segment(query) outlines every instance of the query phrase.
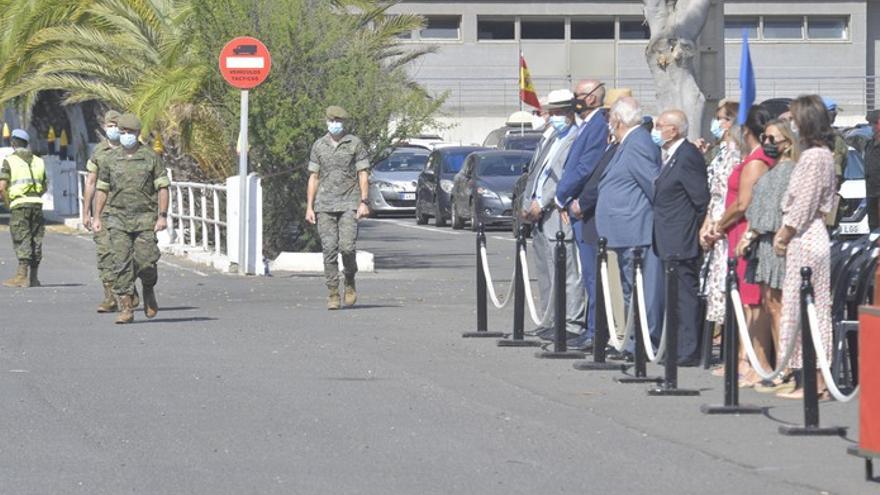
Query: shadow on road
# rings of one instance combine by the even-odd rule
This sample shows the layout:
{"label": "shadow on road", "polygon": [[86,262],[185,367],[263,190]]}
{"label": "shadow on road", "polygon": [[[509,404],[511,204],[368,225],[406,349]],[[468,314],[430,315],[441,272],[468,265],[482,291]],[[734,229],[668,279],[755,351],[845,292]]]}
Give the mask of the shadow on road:
{"label": "shadow on road", "polygon": [[179,306],[175,307],[161,307],[160,310],[163,311],[186,311],[199,309],[198,307],[188,306]]}
{"label": "shadow on road", "polygon": [[361,304],[353,306],[347,307],[346,306],[345,310],[373,309],[388,308],[400,308],[403,306],[397,305],[385,305],[377,304],[373,305],[369,304]]}
{"label": "shadow on road", "polygon": [[149,323],[181,323],[192,322],[215,321],[219,318],[207,317],[202,317],[196,316],[198,317],[167,318],[157,318],[150,320],[135,320],[132,324]]}
{"label": "shadow on road", "polygon": [[80,287],[84,287],[85,284],[78,283],[56,284],[49,284],[41,283],[40,287],[34,287],[37,288],[65,288]]}
{"label": "shadow on road", "polygon": [[378,268],[383,269],[413,269],[444,268],[461,269],[474,267],[473,263],[462,263],[462,261],[473,259],[472,253],[462,253],[464,252],[438,254],[439,253],[420,253],[409,251],[383,251],[375,253],[375,263]]}

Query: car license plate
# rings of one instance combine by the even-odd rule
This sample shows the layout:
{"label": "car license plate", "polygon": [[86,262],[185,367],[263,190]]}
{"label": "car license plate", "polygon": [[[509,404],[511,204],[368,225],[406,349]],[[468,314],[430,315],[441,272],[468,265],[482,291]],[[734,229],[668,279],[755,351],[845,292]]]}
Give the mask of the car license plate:
{"label": "car license plate", "polygon": [[841,234],[845,234],[849,235],[854,234],[867,234],[869,229],[862,229],[861,223],[850,223],[848,224],[840,224],[840,230]]}
{"label": "car license plate", "polygon": [[407,201],[411,201],[417,199],[415,198],[415,194],[414,192],[410,192],[408,193],[400,193],[400,200]]}

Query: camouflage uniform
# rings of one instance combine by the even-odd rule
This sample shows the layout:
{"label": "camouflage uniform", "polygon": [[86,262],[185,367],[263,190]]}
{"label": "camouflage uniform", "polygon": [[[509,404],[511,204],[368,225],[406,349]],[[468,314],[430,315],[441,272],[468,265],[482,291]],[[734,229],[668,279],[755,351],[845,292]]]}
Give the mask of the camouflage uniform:
{"label": "camouflage uniform", "polygon": [[316,141],[312,146],[308,171],[319,174],[319,183],[314,208],[317,218],[317,226],[323,249],[324,269],[327,286],[331,291],[339,288],[339,279],[338,256],[341,251],[344,272],[347,279],[352,279],[357,271],[356,256],[356,240],[358,231],[356,211],[361,200],[358,178],[358,172],[369,169],[370,165],[366,148],[359,138],[347,133],[336,143],[329,133]]}
{"label": "camouflage uniform", "polygon": [[[25,202],[11,208],[9,227],[15,253],[20,263],[26,263],[33,267],[40,264],[42,257],[42,246],[45,230],[44,218],[42,212],[42,200],[32,202]],[[8,189],[11,188],[11,166],[5,158],[0,167],[0,180],[5,180],[8,185]],[[24,149],[18,149],[13,154],[30,164],[35,157],[31,151]],[[48,182],[44,173],[43,175],[40,189],[36,191],[26,193],[26,196],[40,197],[42,192],[48,190]]]}
{"label": "camouflage uniform", "polygon": [[[112,283],[114,278],[112,257],[108,229],[103,229],[100,231],[94,232],[93,236],[96,247],[97,266],[99,271],[101,281],[105,283]],[[98,174],[101,168],[111,165],[109,159],[115,149],[107,140],[102,140],[95,148],[91,159],[87,162],[86,166],[87,172]]]}
{"label": "camouflage uniform", "polygon": [[130,156],[121,146],[106,156],[113,163],[113,167],[100,167],[96,189],[106,193],[108,197],[103,217],[104,227],[108,232],[113,268],[112,272],[114,292],[120,296],[133,295],[136,277],[141,279],[145,293],[157,283],[158,275],[156,264],[160,257],[154,227],[157,220],[157,196],[159,189],[169,187],[169,180],[160,157],[146,146],[141,146]]}
{"label": "camouflage uniform", "polygon": [[[838,191],[843,181],[844,171],[847,165],[848,151],[848,146],[845,140],[839,132],[835,132],[835,136],[833,152],[834,168],[836,180],[836,186]],[[839,222],[839,206],[837,201],[835,201],[832,210],[825,217],[826,226],[830,228],[835,228]]]}

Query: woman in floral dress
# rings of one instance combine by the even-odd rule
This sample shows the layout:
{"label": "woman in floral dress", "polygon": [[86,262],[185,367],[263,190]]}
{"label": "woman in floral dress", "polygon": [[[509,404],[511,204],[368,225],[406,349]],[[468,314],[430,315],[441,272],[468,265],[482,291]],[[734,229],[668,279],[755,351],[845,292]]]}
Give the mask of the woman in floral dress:
{"label": "woman in floral dress", "polygon": [[[798,324],[800,304],[801,267],[809,267],[812,271],[812,282],[822,348],[829,363],[831,359],[832,332],[830,278],[830,241],[824,221],[825,215],[832,210],[836,186],[835,172],[832,152],[834,136],[829,117],[820,97],[813,95],[798,97],[791,105],[792,117],[804,150],[794,169],[782,206],[783,224],[774,237],[774,249],[778,254],[786,256],[786,270],[783,287],[783,315],[780,347],[785,349],[790,338],[798,339],[790,367],[803,373],[816,372],[820,398],[828,398],[828,391],[819,371],[803,370],[801,342],[801,334]],[[803,399],[802,380],[794,391],[776,394],[782,398]]]}

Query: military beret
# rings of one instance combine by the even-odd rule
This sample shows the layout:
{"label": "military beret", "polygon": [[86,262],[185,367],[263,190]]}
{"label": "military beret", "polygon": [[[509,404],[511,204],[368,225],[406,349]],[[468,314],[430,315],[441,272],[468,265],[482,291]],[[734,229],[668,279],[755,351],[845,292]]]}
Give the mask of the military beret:
{"label": "military beret", "polygon": [[866,121],[872,124],[876,124],[880,119],[880,110],[872,110],[867,113],[866,117]]}
{"label": "military beret", "polygon": [[137,116],[131,113],[127,113],[120,116],[117,121],[117,126],[120,128],[128,129],[137,131],[141,130],[141,123]]}
{"label": "military beret", "polygon": [[119,112],[115,110],[110,110],[105,113],[104,118],[104,123],[116,123],[121,116]]}
{"label": "military beret", "polygon": [[341,107],[333,105],[326,108],[326,118],[330,119],[332,118],[345,120],[349,119],[349,115],[347,111]]}

